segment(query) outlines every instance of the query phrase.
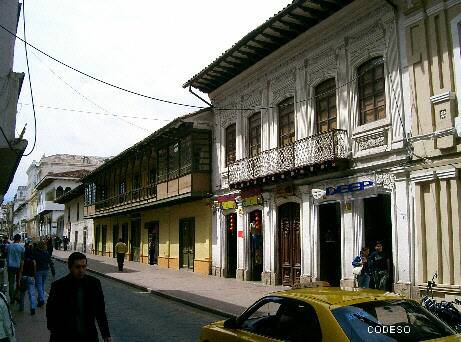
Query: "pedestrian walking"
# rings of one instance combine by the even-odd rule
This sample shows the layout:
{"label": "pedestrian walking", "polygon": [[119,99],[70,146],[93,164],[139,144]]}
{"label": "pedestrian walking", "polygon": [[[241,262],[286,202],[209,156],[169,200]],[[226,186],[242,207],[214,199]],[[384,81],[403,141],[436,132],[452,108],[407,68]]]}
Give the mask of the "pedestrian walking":
{"label": "pedestrian walking", "polygon": [[53,244],[52,237],[48,236],[47,236],[45,240],[46,246],[46,248],[50,256],[52,256],[53,250]]}
{"label": "pedestrian walking", "polygon": [[62,240],[63,242],[64,251],[67,251],[68,244],[69,240],[67,236],[64,236]]}
{"label": "pedestrian walking", "polygon": [[31,315],[35,314],[36,307],[35,286],[36,264],[33,255],[33,248],[31,244],[27,244],[25,248],[24,261],[23,263],[22,274],[20,285],[20,294],[19,303],[20,311],[24,311],[24,300],[26,292],[28,293],[28,297],[30,305],[30,311]]}
{"label": "pedestrian walking", "polygon": [[382,290],[387,290],[387,285],[389,277],[390,271],[390,261],[386,254],[383,250],[383,246],[381,241],[377,241],[375,245],[375,251],[372,252],[369,258],[370,266],[374,284],[374,288]]}
{"label": "pedestrian walking", "polygon": [[354,276],[355,274],[357,278],[358,287],[363,288],[369,288],[371,275],[368,259],[369,253],[369,248],[365,245],[361,250],[360,255],[356,256],[352,262]]}
{"label": "pedestrian walking", "polygon": [[115,247],[115,252],[117,256],[117,260],[118,266],[119,271],[123,271],[124,262],[125,258],[125,254],[127,253],[128,249],[127,245],[125,244],[121,238],[120,237]]}
{"label": "pedestrian walking", "polygon": [[50,333],[50,342],[94,342],[98,341],[98,334],[95,321],[97,321],[104,342],[111,342],[110,333],[105,308],[104,296],[100,281],[96,278],[86,274],[87,260],[85,255],[79,252],[73,252],[68,259],[69,274],[57,280],[52,283],[46,308],[47,326]]}
{"label": "pedestrian walking", "polygon": [[45,302],[45,284],[49,269],[50,269],[50,264],[52,263],[50,255],[47,250],[45,243],[41,241],[36,243],[36,247],[34,250],[34,258],[36,262],[36,267],[35,282],[38,294],[38,302],[37,306],[42,307]]}
{"label": "pedestrian walking", "polygon": [[19,294],[17,290],[19,286],[20,276],[20,272],[22,265],[25,250],[23,245],[20,244],[21,238],[20,234],[16,234],[13,239],[13,243],[7,245],[7,261],[8,279],[8,283],[10,302],[12,305],[15,301],[19,301]]}

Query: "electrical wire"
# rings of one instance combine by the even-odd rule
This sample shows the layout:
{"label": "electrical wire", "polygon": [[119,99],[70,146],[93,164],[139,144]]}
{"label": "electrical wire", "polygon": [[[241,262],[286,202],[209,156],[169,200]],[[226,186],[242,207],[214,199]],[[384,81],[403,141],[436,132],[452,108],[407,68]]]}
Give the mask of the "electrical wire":
{"label": "electrical wire", "polygon": [[32,104],[33,113],[34,121],[34,140],[33,145],[31,151],[25,154],[23,154],[24,157],[30,155],[34,150],[36,145],[37,139],[37,123],[35,107],[35,103],[33,93],[33,89],[32,84],[29,64],[27,44],[26,41],[27,41],[26,36],[26,27],[25,4],[26,0],[23,0],[22,5],[23,19],[24,41],[24,45],[26,61],[28,77],[29,83],[30,93]]}
{"label": "electrical wire", "polygon": [[[26,40],[19,37],[2,25],[0,23],[0,28],[1,28],[35,50],[56,62],[72,70],[93,80],[101,83],[113,88],[135,95],[152,100],[169,104],[198,109],[204,109],[209,107],[193,105],[165,99],[148,95],[116,85],[82,71],[54,57],[28,42]],[[331,90],[324,93],[318,94],[302,100],[294,102],[295,104],[309,101],[329,93],[340,89],[356,81],[363,74],[357,74],[355,77]],[[274,109],[281,106],[272,106],[245,108],[241,108],[237,107],[233,108],[219,107],[212,106],[213,109],[222,111],[226,110],[235,111],[233,110],[252,111]],[[379,59],[373,64],[383,63],[383,59]],[[363,72],[364,75],[368,70],[368,69]],[[369,67],[372,68],[374,64]]]}
{"label": "electrical wire", "polygon": [[[62,77],[55,71],[41,60],[36,53],[32,51],[32,53],[42,65],[43,65],[57,78],[67,86],[73,91],[85,100],[95,106],[104,111],[105,113],[110,114],[110,111],[101,106],[75,88]],[[131,122],[127,120],[123,119],[123,117],[115,116],[115,117],[124,122],[137,128],[148,132],[149,130],[144,127],[142,127]]]}
{"label": "electrical wire", "polygon": [[[161,121],[169,122],[173,120],[170,119],[162,119],[154,117],[147,117],[130,115],[110,113],[110,112],[106,113],[96,112],[70,108],[50,106],[48,105],[37,105],[37,104],[34,106],[41,108],[63,111],[81,113],[85,114],[89,114],[109,116],[124,118],[144,120]],[[28,103],[17,103],[25,106],[29,106],[32,104]]]}

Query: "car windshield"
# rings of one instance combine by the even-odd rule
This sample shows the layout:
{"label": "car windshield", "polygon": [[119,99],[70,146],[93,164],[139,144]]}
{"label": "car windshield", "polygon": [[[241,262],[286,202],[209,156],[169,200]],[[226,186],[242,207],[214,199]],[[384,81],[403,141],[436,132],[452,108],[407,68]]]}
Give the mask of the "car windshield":
{"label": "car windshield", "polygon": [[376,301],[357,304],[338,308],[331,311],[348,337],[352,342],[357,341],[377,341],[381,342],[396,341],[420,341],[439,338],[455,334],[449,327],[438,319],[417,303],[409,300],[388,300],[384,301]]}

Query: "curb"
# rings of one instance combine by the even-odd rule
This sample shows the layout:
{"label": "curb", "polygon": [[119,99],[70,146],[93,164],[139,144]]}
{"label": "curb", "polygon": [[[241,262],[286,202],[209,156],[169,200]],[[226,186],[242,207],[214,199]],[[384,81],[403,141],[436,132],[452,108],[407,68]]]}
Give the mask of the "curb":
{"label": "curb", "polygon": [[[104,278],[116,281],[123,284],[151,294],[160,297],[180,303],[213,314],[221,316],[228,318],[236,317],[236,315],[228,312],[217,309],[211,308],[207,306],[194,302],[170,295],[157,290],[151,289],[144,286],[129,282],[106,274],[92,269],[91,268],[87,268],[88,271]],[[61,263],[67,264],[66,260],[53,256],[52,255],[52,259],[53,259]]]}

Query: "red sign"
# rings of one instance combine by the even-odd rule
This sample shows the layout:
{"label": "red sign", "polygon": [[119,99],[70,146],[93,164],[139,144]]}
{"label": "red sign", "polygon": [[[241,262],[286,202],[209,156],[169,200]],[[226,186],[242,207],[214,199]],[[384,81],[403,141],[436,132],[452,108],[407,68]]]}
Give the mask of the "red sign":
{"label": "red sign", "polygon": [[244,236],[244,234],[243,230],[239,230],[237,233],[238,235],[237,236],[241,238],[245,237]]}

